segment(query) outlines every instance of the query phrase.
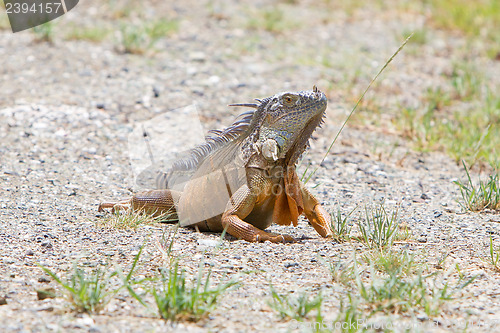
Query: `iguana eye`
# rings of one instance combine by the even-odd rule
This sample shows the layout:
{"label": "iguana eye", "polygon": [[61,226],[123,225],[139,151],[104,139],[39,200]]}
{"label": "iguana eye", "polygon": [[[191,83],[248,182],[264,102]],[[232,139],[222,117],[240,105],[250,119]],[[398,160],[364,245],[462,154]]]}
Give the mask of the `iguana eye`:
{"label": "iguana eye", "polygon": [[282,103],[287,106],[291,106],[295,105],[297,98],[296,96],[287,94],[282,97]]}

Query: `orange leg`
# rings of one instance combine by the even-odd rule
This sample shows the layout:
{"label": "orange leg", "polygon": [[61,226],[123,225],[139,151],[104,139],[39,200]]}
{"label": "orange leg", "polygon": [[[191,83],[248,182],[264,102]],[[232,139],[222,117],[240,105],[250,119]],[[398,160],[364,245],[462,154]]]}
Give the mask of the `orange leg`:
{"label": "orange leg", "polygon": [[328,213],[321,205],[318,201],[307,189],[304,184],[300,183],[301,187],[300,188],[302,194],[304,205],[304,213],[311,224],[318,233],[323,237],[331,237],[333,233],[331,229],[331,217]]}
{"label": "orange leg", "polygon": [[233,195],[221,219],[222,226],[227,230],[227,233],[239,239],[243,239],[250,242],[259,242],[270,241],[275,243],[296,242],[290,235],[273,234],[265,232],[246,222],[242,219],[250,214],[254,206],[256,198],[251,192],[247,185],[242,185]]}

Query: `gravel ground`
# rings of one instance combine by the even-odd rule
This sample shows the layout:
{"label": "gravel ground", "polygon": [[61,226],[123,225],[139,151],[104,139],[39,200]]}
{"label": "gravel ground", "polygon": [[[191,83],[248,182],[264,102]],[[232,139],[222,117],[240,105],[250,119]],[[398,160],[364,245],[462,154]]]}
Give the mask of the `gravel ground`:
{"label": "gravel ground", "polygon": [[[354,83],[360,93],[378,69],[400,44],[396,36],[405,28],[411,29],[425,24],[425,18],[415,14],[399,14],[389,10],[376,16],[362,9],[354,17],[338,9],[327,10],[306,3],[283,7],[287,16],[297,19],[281,32],[254,30],[247,20],[253,9],[233,2],[189,1],[172,5],[151,1],[145,16],[159,13],[179,21],[179,30],[142,55],[123,54],[112,41],[96,43],[63,39],[57,32],[53,44],[34,41],[36,36],[28,32],[13,34],[6,30],[0,31],[0,143],[0,296],[6,296],[7,305],[0,305],[0,330],[10,332],[90,331],[94,332],[163,331],[234,331],[295,330],[293,322],[281,320],[268,304],[271,282],[279,292],[305,290],[312,292],[323,291],[325,319],[333,320],[339,310],[340,287],[333,282],[326,262],[335,258],[346,259],[363,246],[355,242],[341,244],[320,238],[303,219],[297,228],[273,226],[270,230],[285,232],[303,240],[295,244],[253,244],[226,238],[220,248],[213,247],[220,235],[197,233],[189,229],[179,230],[172,251],[189,274],[195,272],[201,259],[212,268],[215,282],[237,275],[243,286],[224,295],[214,313],[197,323],[168,323],[151,314],[124,292],[119,294],[99,315],[73,313],[64,298],[37,300],[36,288],[59,287],[41,271],[37,262],[62,275],[76,262],[92,268],[109,262],[128,269],[141,245],[145,244],[137,274],[145,277],[166,264],[162,237],[175,227],[157,224],[128,230],[101,227],[102,215],[96,212],[99,201],[126,197],[141,188],[135,183],[130,159],[129,136],[142,123],[172,110],[194,105],[199,112],[203,129],[226,127],[240,111],[225,105],[269,96],[279,91],[311,89],[314,83],[329,96],[326,124],[317,133],[300,171],[309,163],[316,167],[352,106],[344,89],[337,89],[349,73],[367,73]],[[498,242],[500,216],[492,212],[463,213],[456,201],[460,193],[452,181],[465,178],[462,168],[443,153],[415,153],[406,141],[391,133],[390,126],[374,129],[355,123],[345,129],[331,154],[323,161],[310,185],[328,210],[335,211],[337,203],[345,213],[357,206],[383,200],[390,207],[400,204],[400,220],[410,228],[413,240],[395,245],[418,254],[432,267],[444,253],[449,253],[442,270],[450,281],[457,280],[456,264],[466,276],[478,275],[475,281],[455,300],[445,303],[436,319],[438,326],[419,316],[420,331],[454,331],[467,320],[486,323],[472,331],[500,330],[500,325],[493,326],[500,312],[498,274],[485,262],[490,234]],[[376,91],[387,104],[417,105],[427,87],[439,84],[443,73],[450,72],[450,60],[465,43],[460,37],[435,30],[420,52],[403,52],[389,67]],[[106,5],[90,0],[80,4],[53,27],[63,31],[68,23],[105,22],[108,14]],[[493,78],[500,70],[500,64],[479,59]],[[390,318],[404,322],[413,320],[401,313]],[[326,54],[333,67],[317,65]],[[259,0],[259,7],[271,3]],[[166,133],[166,142],[175,138]]]}

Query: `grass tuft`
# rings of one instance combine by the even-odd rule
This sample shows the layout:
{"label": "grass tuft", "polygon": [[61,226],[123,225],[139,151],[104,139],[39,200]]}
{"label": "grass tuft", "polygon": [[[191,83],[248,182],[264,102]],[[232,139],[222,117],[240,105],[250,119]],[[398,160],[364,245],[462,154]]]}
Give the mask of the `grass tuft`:
{"label": "grass tuft", "polygon": [[429,316],[435,316],[439,314],[443,303],[453,299],[455,294],[474,281],[475,277],[467,278],[463,275],[459,274],[458,282],[454,285],[438,281],[435,273],[425,275],[420,272],[410,277],[406,275],[404,266],[400,266],[393,270],[388,270],[386,276],[380,278],[376,278],[374,264],[370,264],[372,280],[365,282],[362,281],[361,275],[355,268],[355,278],[357,289],[361,298],[373,314],[377,312],[391,313],[395,314],[400,313],[418,313],[418,311],[423,311]]}
{"label": "grass tuft", "polygon": [[69,40],[84,40],[96,43],[101,42],[107,38],[112,30],[102,26],[79,27],[75,26],[66,34],[65,38]]}
{"label": "grass tuft", "polygon": [[103,227],[121,229],[135,229],[140,226],[145,225],[150,225],[156,223],[163,222],[168,223],[177,221],[177,217],[172,214],[168,212],[162,214],[156,217],[149,213],[138,211],[127,210],[126,212],[122,213],[117,211],[117,212],[97,222],[97,225]]}
{"label": "grass tuft", "polygon": [[289,318],[301,321],[308,316],[311,311],[316,310],[317,314],[316,317],[321,319],[321,307],[323,300],[321,293],[312,298],[311,299],[305,291],[301,292],[298,296],[292,297],[289,295],[279,295],[271,284],[270,286],[272,299],[268,304],[271,308],[278,312],[281,319]]}
{"label": "grass tuft", "polygon": [[461,0],[436,0],[427,2],[430,7],[430,11],[432,19],[438,27],[453,30],[457,30],[461,31],[468,36],[475,38],[481,38],[488,42],[490,49],[488,54],[493,55],[500,50],[497,43],[500,42],[500,37],[498,33],[498,28],[500,25],[500,3],[496,0],[479,0],[475,1]]}
{"label": "grass tuft", "polygon": [[174,20],[159,20],[138,24],[133,24],[129,22],[120,24],[119,35],[119,41],[118,50],[124,53],[139,54],[143,54],[147,51],[153,48],[160,38],[165,37],[177,31],[179,27],[178,21]]}
{"label": "grass tuft", "polygon": [[424,103],[418,108],[403,108],[402,112],[394,115],[394,123],[403,136],[413,141],[416,149],[422,151],[443,150],[457,161],[464,160],[470,165],[477,163],[486,163],[495,168],[500,168],[500,161],[496,152],[500,142],[500,127],[495,125],[500,121],[500,97],[493,92],[498,90],[498,86],[485,78],[470,61],[454,64],[452,72],[443,86],[428,89],[423,99]]}
{"label": "grass tuft", "polygon": [[101,311],[109,302],[118,289],[112,289],[110,283],[110,279],[117,274],[114,271],[107,274],[98,268],[91,273],[86,273],[83,269],[78,267],[75,262],[73,269],[70,279],[62,279],[49,269],[41,265],[38,265],[60,285],[64,288],[69,300],[72,304],[74,309],[79,312],[97,313]]}
{"label": "grass tuft", "polygon": [[171,269],[169,269],[167,273],[164,269],[160,271],[161,288],[153,288],[152,292],[160,315],[163,319],[170,320],[183,320],[196,321],[204,317],[215,308],[218,297],[222,295],[228,289],[239,284],[239,282],[233,279],[214,288],[210,288],[210,277],[211,271],[209,271],[203,285],[202,282],[203,268],[201,263],[198,270],[198,276],[195,283],[192,287],[188,287],[186,282],[185,271],[180,269],[177,260]]}
{"label": "grass tuft", "polygon": [[338,242],[345,242],[350,240],[351,236],[350,237],[352,226],[349,222],[350,217],[357,207],[356,207],[350,212],[347,215],[343,216],[339,206],[336,214],[335,212],[331,214],[331,228],[333,232],[333,239]]}
{"label": "grass tuft", "polygon": [[496,249],[494,248],[492,236],[490,234],[490,238],[489,255],[490,253],[489,260],[490,264],[494,267],[495,270],[500,272],[500,247],[499,247]]}
{"label": "grass tuft", "polygon": [[255,12],[250,12],[248,16],[249,18],[246,24],[246,28],[254,30],[263,30],[274,33],[283,33],[284,31],[288,31],[297,27],[300,26],[300,22],[298,22],[296,17],[287,14],[283,9],[278,6],[273,7],[265,8],[259,10]]}
{"label": "grass tuft", "polygon": [[422,264],[415,260],[415,255],[407,251],[392,250],[386,251],[370,250],[362,256],[360,261],[356,261],[356,252],[352,261],[343,265],[339,262],[329,267],[336,272],[349,277],[348,283],[342,283],[347,288],[340,300],[340,310],[334,322],[342,328],[342,332],[354,332],[365,329],[372,324],[371,319],[375,325],[382,316],[390,321],[393,315],[405,317],[413,317],[424,314],[429,317],[439,316],[445,303],[460,297],[460,292],[475,280],[475,276],[468,276],[456,265],[456,278],[450,280],[448,275],[443,275],[438,271],[428,274],[424,274]]}
{"label": "grass tuft", "polygon": [[[49,269],[37,263],[37,265],[60,285],[64,288],[66,294],[74,309],[79,312],[98,313],[104,309],[114,295],[116,294],[124,287],[128,289],[132,296],[142,302],[133,291],[130,287],[133,273],[143,249],[142,246],[135,257],[129,273],[125,276],[119,266],[116,270],[105,273],[98,268],[89,273],[79,267],[75,263],[73,267],[73,271],[70,278],[62,279]],[[116,287],[112,287],[111,283],[111,279],[118,275],[123,280],[123,285]]]}
{"label": "grass tuft", "polygon": [[359,302],[357,297],[349,292],[347,294],[347,302],[343,299],[340,300],[340,310],[333,324],[339,324],[340,331],[346,333],[357,332],[361,329],[360,324],[364,321],[364,317],[357,307]]}
{"label": "grass tuft", "polygon": [[53,43],[54,39],[54,23],[50,22],[48,22],[34,27],[33,26],[32,30],[35,35],[35,40],[36,42],[40,42]]}
{"label": "grass tuft", "polygon": [[500,181],[499,174],[490,175],[488,181],[484,182],[480,180],[478,186],[475,186],[472,181],[468,169],[463,161],[463,165],[467,175],[467,183],[462,183],[458,181],[453,182],[458,185],[460,189],[462,199],[461,206],[466,209],[475,212],[480,211],[485,209],[500,210]]}
{"label": "grass tuft", "polygon": [[366,220],[358,222],[358,226],[361,233],[361,241],[366,244],[369,248],[382,250],[392,245],[398,233],[399,226],[398,223],[398,211],[397,207],[393,212],[388,213],[385,208],[382,201],[376,208],[369,209],[365,206]]}
{"label": "grass tuft", "polygon": [[377,271],[391,275],[396,274],[402,274],[408,276],[416,271],[417,264],[414,259],[414,256],[408,253],[408,251],[394,251],[392,250],[384,252],[376,250],[366,254],[362,257],[365,262],[369,264],[373,264],[374,267]]}
{"label": "grass tuft", "polygon": [[332,281],[338,283],[348,286],[352,283],[354,276],[354,269],[352,264],[348,263],[343,263],[339,260],[329,263],[330,273],[332,277]]}

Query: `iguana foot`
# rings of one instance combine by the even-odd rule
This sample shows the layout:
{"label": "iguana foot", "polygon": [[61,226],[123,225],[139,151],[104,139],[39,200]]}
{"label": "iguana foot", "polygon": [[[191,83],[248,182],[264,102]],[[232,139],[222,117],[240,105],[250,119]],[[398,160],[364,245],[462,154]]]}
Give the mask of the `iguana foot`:
{"label": "iguana foot", "polygon": [[294,238],[288,235],[276,234],[269,233],[257,228],[254,226],[240,219],[237,215],[224,213],[221,219],[222,226],[227,229],[227,233],[239,239],[243,239],[250,242],[262,242],[269,241],[275,243],[286,243],[297,242]]}
{"label": "iguana foot", "polygon": [[132,199],[122,200],[124,201],[114,202],[108,202],[100,203],[98,208],[98,212],[102,212],[106,209],[111,208],[112,212],[116,213],[121,210],[127,210],[131,208],[131,203]]}
{"label": "iguana foot", "polygon": [[256,237],[256,242],[262,242],[269,241],[273,243],[295,243],[296,241],[292,236],[284,234],[274,234],[266,233],[266,235],[263,235],[259,233]]}
{"label": "iguana foot", "polygon": [[331,229],[331,217],[329,213],[325,210],[314,196],[308,190],[303,183],[300,183],[300,188],[304,202],[304,213],[311,224],[318,233],[323,237],[332,237],[333,233]]}
{"label": "iguana foot", "polygon": [[327,211],[318,203],[314,208],[312,212],[305,212],[306,216],[313,227],[322,237],[332,237],[333,233],[330,226],[331,222],[331,218]]}

